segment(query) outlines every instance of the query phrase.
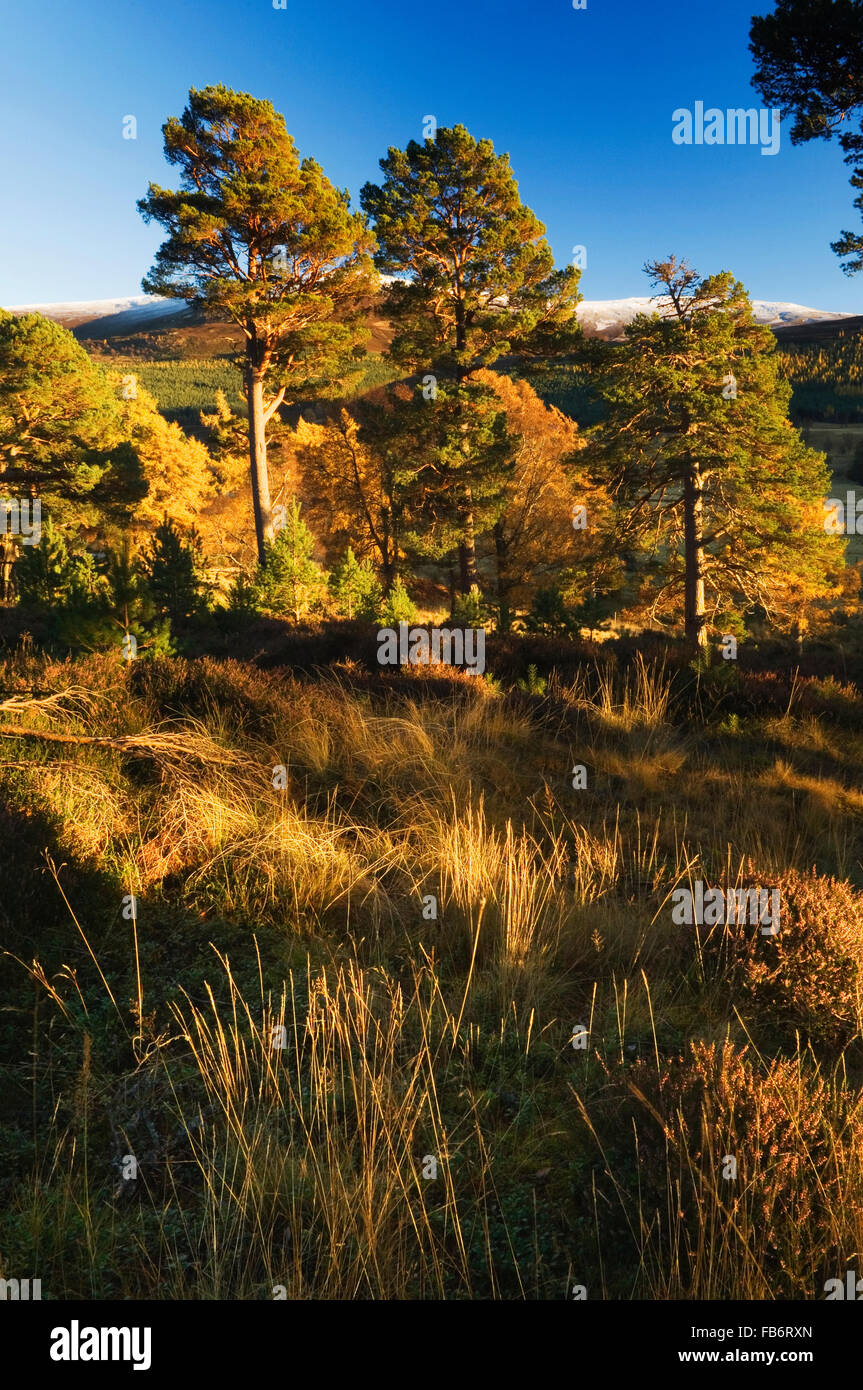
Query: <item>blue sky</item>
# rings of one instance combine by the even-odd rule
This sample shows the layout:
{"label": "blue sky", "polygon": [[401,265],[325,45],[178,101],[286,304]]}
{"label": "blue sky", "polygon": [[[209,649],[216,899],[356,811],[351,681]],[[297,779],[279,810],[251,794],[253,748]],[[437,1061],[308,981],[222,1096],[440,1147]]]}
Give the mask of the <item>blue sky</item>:
{"label": "blue sky", "polygon": [[[757,146],[676,146],[671,139],[673,110],[700,101],[719,108],[757,105],[747,41],[750,17],[773,7],[770,0],[593,0],[577,12],[569,0],[445,0],[402,4],[380,0],[289,0],[283,11],[268,0],[36,0],[3,0],[0,64],[0,188],[0,305],[136,295],[160,239],[160,228],[143,224],[135,206],[150,180],[170,185],[176,177],[162,159],[161,125],[168,115],[181,114],[189,88],[220,82],[271,100],[283,114],[302,155],[311,155],[356,199],[388,147],[422,137],[422,120],[431,113],[441,126],[460,122],[510,155],[523,198],[544,222],[559,265],[569,260],[576,244],[588,248],[581,289],[588,300],[650,293],[640,267],[648,257],[683,254],[704,274],[729,268],[757,298],[790,300],[829,310],[863,313],[863,276],[845,277],[828,243],[860,223],[840,151],[823,143],[793,148],[783,128],[779,154],[764,157]],[[137,139],[122,139],[123,117],[136,116]]]}

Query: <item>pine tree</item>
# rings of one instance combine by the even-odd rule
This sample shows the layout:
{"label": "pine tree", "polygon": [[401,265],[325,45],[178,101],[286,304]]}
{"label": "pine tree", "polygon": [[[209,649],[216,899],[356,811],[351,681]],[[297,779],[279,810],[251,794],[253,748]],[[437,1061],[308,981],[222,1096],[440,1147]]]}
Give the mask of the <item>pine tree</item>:
{"label": "pine tree", "polygon": [[498,398],[488,386],[472,380],[440,382],[434,400],[426,400],[418,389],[406,400],[397,388],[388,390],[388,406],[362,410],[361,440],[387,459],[390,476],[402,475],[400,544],[415,556],[440,558],[458,548],[461,559],[462,592],[468,592],[476,581],[476,537],[493,526],[502,509],[505,487],[512,474],[518,438],[507,430],[507,418]]}
{"label": "pine tree", "polygon": [[[830,139],[839,131],[838,143],[845,153],[845,162],[854,169],[850,181],[853,188],[863,190],[863,120],[858,131],[840,129],[851,115],[863,116],[863,4],[858,0],[778,0],[773,14],[751,19],[750,49],[758,66],[752,82],[768,104],[796,117],[790,133],[794,145],[816,139]],[[850,275],[863,270],[863,234],[847,231],[830,247],[837,255],[852,257],[842,268]],[[854,201],[854,206],[863,213],[863,191]]]}
{"label": "pine tree", "polygon": [[42,532],[39,545],[22,547],[13,566],[14,581],[20,604],[27,606],[43,606],[50,609],[58,606],[68,598],[75,570],[65,539],[55,528],[50,517],[44,517],[42,524]]}
{"label": "pine tree", "polygon": [[200,542],[194,530],[184,539],[177,524],[165,514],[162,522],[156,529],[148,550],[142,558],[141,566],[157,611],[171,621],[172,627],[191,618],[201,608]]}
{"label": "pine tree", "polygon": [[405,586],[403,579],[399,575],[383,600],[380,610],[380,620],[383,626],[396,627],[402,622],[413,622],[417,612],[416,607]]}
{"label": "pine tree", "polygon": [[361,191],[361,205],[372,218],[380,248],[374,259],[379,269],[411,278],[391,283],[384,310],[397,326],[391,356],[410,366],[454,378],[509,351],[549,356],[555,351],[569,351],[580,336],[576,315],[579,273],[573,266],[556,272],[542,223],[521,201],[508,156],[495,154],[491,140],[476,141],[464,126],[437,129],[436,138],[410,142],[404,151],[392,147],[379,164],[385,177],[381,185],[366,184]]}
{"label": "pine tree", "polygon": [[339,610],[349,619],[360,618],[370,620],[376,616],[380,606],[382,593],[380,584],[370,564],[356,560],[353,550],[349,545],[345,556],[330,576],[330,588]]}
{"label": "pine tree", "polygon": [[530,610],[525,621],[525,629],[529,632],[536,632],[552,636],[572,636],[577,632],[578,623],[574,614],[567,606],[559,585],[552,584],[538,587],[534,595]]}
{"label": "pine tree", "polygon": [[483,596],[478,586],[474,585],[467,594],[457,593],[448,622],[460,627],[477,628],[487,626],[490,618],[489,606]]}
{"label": "pine tree", "polygon": [[[445,507],[460,517],[458,542],[461,588],[466,593],[477,581],[476,538],[499,502],[504,479],[494,488],[495,452],[482,458],[483,428],[470,417],[482,413],[479,397],[471,397],[465,383],[471,371],[508,352],[548,355],[571,350],[580,337],[576,314],[579,272],[572,267],[556,272],[541,222],[521,201],[507,155],[497,155],[490,140],[476,141],[463,125],[438,130],[434,139],[409,143],[404,151],[392,147],[380,164],[385,180],[379,185],[369,183],[361,190],[361,203],[373,220],[380,248],[374,259],[379,269],[397,274],[385,297],[384,311],[396,327],[390,357],[422,373],[432,388],[425,399],[454,407],[454,439],[447,447],[449,465],[442,478]],[[457,487],[452,478],[457,451],[463,454]],[[406,443],[416,422],[407,412],[403,431]]]}
{"label": "pine tree", "polygon": [[232,320],[245,336],[244,368],[255,523],[259,563],[273,534],[266,443],[266,425],[285,397],[289,378],[305,380],[356,351],[365,334],[362,304],[371,287],[369,253],[373,243],[360,213],[350,213],[348,192],[336,190],[313,159],[300,160],[283,120],[269,102],[219,86],[192,91],[181,119],[170,118],[163,127],[165,158],[183,171],[180,191],[169,191],[152,184],[138,206],[146,221],[157,220],[169,233],[142,288],[150,292],[199,303],[210,317]]}
{"label": "pine tree", "polygon": [[773,333],[755,323],[746,291],[728,272],[701,280],[693,269],[673,258],[645,266],[652,283],[666,291],[658,312],[636,316],[626,331],[626,345],[613,353],[602,379],[608,415],[591,439],[590,454],[598,472],[620,504],[624,544],[638,545],[648,558],[644,587],[651,614],[677,613],[682,597],[686,636],[695,647],[706,646],[709,628],[727,615],[760,609],[780,627],[798,623],[813,600],[826,594],[841,572],[844,543],[826,533],[824,500],[830,480],[823,455],[806,447],[786,417],[791,388],[779,380]]}
{"label": "pine tree", "polygon": [[291,612],[298,623],[304,615],[321,610],[327,591],[327,579],[324,571],[314,559],[315,539],[300,515],[300,502],[293,497],[286,509],[286,523],[277,533],[275,540],[266,545],[264,563],[259,568],[255,587],[261,605],[275,612]]}
{"label": "pine tree", "polygon": [[6,497],[16,491],[42,498],[43,506],[51,505],[55,521],[113,511],[118,514],[145,495],[148,488],[136,454],[130,443],[117,395],[107,374],[79,345],[70,331],[35,313],[14,316],[0,309],[0,474]]}

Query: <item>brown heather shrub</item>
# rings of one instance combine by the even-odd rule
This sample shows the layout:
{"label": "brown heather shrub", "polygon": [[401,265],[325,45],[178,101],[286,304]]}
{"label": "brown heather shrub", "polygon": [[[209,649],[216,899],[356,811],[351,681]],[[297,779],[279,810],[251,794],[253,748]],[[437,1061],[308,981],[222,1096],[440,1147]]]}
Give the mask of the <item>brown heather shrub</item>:
{"label": "brown heather shrub", "polygon": [[822,1168],[827,1154],[823,1119],[828,1088],[820,1077],[806,1075],[795,1060],[773,1058],[764,1074],[748,1058],[749,1047],[737,1048],[727,1039],[722,1044],[691,1041],[688,1056],[669,1059],[661,1073],[642,1061],[632,1068],[631,1083],[640,1089],[636,1073],[641,1071],[656,1108],[676,1132],[694,1169],[699,1171],[707,1190],[714,1190],[721,1171],[710,1167],[714,1154],[737,1156],[739,1185],[753,1183],[758,1190],[757,1205],[763,1218],[770,1218],[778,1209],[797,1220],[810,1220],[816,1207],[813,1199],[814,1173]]}
{"label": "brown heather shrub", "polygon": [[[849,1235],[842,1226],[841,1160],[831,1139],[830,1114],[851,1095],[829,1083],[800,1057],[759,1064],[727,1040],[723,1043],[690,1042],[687,1054],[654,1062],[617,1063],[609,1075],[615,1137],[602,1148],[631,1229],[638,1228],[654,1297],[812,1297],[821,1271],[843,1254]],[[736,1158],[737,1178],[723,1176],[728,1156]],[[637,1176],[628,1180],[634,1144],[637,1154]],[[622,1135],[630,1133],[628,1154]]]}
{"label": "brown heather shrub", "polygon": [[726,703],[726,707],[752,714],[783,714],[790,710],[796,716],[807,714],[839,724],[858,725],[863,713],[863,696],[855,685],[832,676],[817,677],[801,675],[793,671],[759,671],[743,670],[741,674],[740,691]]}
{"label": "brown heather shrub", "polygon": [[261,671],[252,665],[231,660],[219,661],[209,658],[190,661],[180,659],[156,658],[149,661],[134,663],[129,675],[135,694],[155,716],[195,714],[200,717],[217,712],[221,720],[258,732],[263,728],[270,733],[275,715],[286,703],[286,696],[296,694],[297,684],[288,673]]}
{"label": "brown heather shrub", "polygon": [[777,1028],[791,1040],[798,1030],[808,1042],[842,1047],[860,1031],[863,996],[863,895],[846,881],[788,870],[778,875],[746,876],[745,886],[779,889],[780,929],[776,935],[763,935],[758,925],[743,924],[699,929],[704,934],[703,951],[705,959],[713,958],[718,973],[726,977],[734,993],[742,993],[756,1013],[759,1024]]}

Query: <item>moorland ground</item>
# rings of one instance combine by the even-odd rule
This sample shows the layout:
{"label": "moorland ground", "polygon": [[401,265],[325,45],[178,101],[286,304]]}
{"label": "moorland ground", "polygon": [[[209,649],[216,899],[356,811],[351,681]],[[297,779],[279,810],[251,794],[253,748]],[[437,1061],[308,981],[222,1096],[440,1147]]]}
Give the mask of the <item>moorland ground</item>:
{"label": "moorland ground", "polygon": [[[817,1297],[861,1250],[863,1131],[860,1108],[863,937],[861,661],[853,656],[747,646],[739,662],[694,669],[684,649],[668,643],[490,639],[488,674],[381,672],[362,653],[325,663],[322,632],[298,635],[282,623],[284,649],[249,661],[264,631],[226,633],[221,654],[123,664],[114,654],[59,661],[23,642],[0,666],[3,1053],[0,1273],[42,1277],[43,1298],[348,1298],[566,1298],[642,1298]],[[676,926],[672,892],[696,882],[780,888],[782,932],[766,937],[755,925]],[[586,767],[587,786],[574,789],[574,765]],[[328,641],[350,649],[347,626]]]}

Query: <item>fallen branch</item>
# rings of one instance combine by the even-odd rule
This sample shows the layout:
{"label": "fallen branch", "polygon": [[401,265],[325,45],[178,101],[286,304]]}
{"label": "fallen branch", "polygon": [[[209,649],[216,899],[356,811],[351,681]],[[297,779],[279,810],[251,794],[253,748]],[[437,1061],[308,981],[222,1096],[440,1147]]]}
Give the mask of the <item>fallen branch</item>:
{"label": "fallen branch", "polygon": [[70,735],[7,725],[0,727],[0,736],[34,738],[57,743],[77,745],[92,745],[115,748],[135,740],[87,736]]}
{"label": "fallen branch", "polygon": [[112,737],[67,734],[12,725],[0,725],[0,737],[33,739],[66,746],[98,747],[122,751],[135,751],[155,757],[160,755],[195,760],[207,763],[246,764],[251,760],[234,750],[222,748],[209,740],[202,739],[200,735],[175,733],[147,733]]}
{"label": "fallen branch", "polygon": [[39,694],[34,691],[22,692],[0,701],[0,711],[22,711],[28,709],[38,709],[48,713],[67,713],[66,703],[73,709],[77,706],[81,706],[89,710],[95,707],[97,702],[92,693],[85,688],[72,686],[60,691],[46,694]]}

